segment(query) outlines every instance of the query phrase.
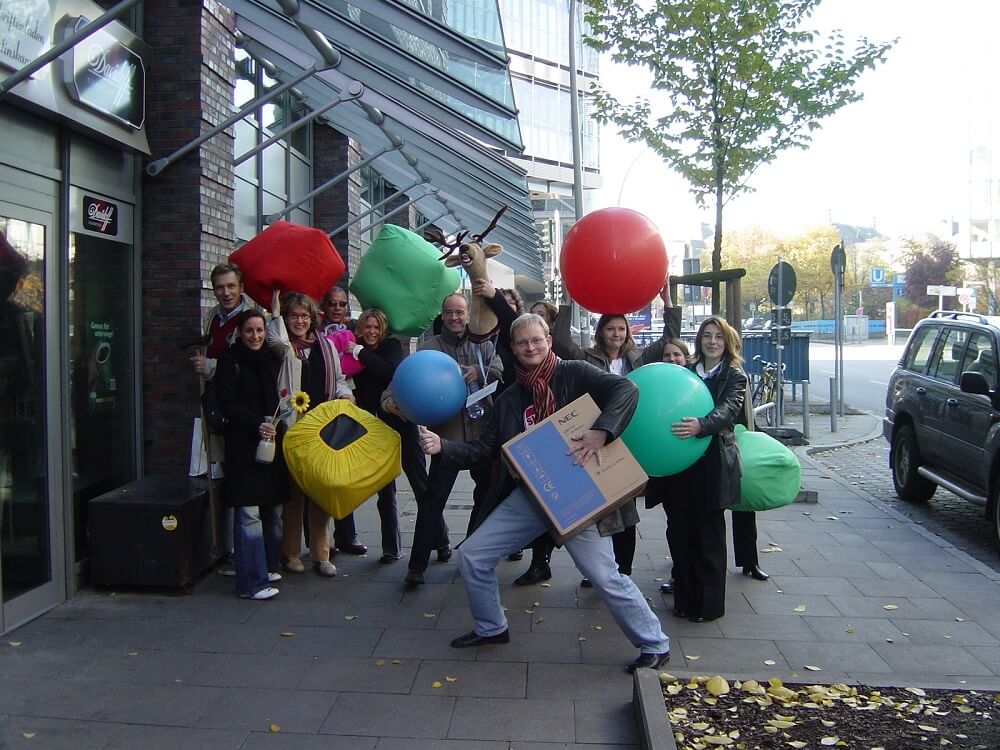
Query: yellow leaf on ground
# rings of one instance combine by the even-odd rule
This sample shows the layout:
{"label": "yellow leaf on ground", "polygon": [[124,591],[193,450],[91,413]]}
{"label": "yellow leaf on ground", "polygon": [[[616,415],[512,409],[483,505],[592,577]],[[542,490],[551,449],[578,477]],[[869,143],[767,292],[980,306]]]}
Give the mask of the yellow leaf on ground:
{"label": "yellow leaf on ground", "polygon": [[794,606],[793,611],[801,613],[801,612],[805,612],[807,608],[806,605],[799,605],[795,607]]}
{"label": "yellow leaf on ground", "polygon": [[699,659],[700,659],[700,655],[686,655],[685,653],[685,658],[688,660],[695,661]]}
{"label": "yellow leaf on ground", "polygon": [[281,638],[282,637],[291,637],[295,635],[295,633],[291,631],[285,631],[280,633]]}
{"label": "yellow leaf on ground", "polygon": [[892,604],[888,604],[890,605],[884,605],[883,609],[888,610],[897,610],[899,606]]}
{"label": "yellow leaf on ground", "polygon": [[345,620],[350,621],[356,620],[358,617],[358,615],[348,615],[344,617]]}
{"label": "yellow leaf on ground", "polygon": [[918,728],[924,731],[931,732],[936,732],[938,731],[936,727],[934,727],[927,725],[918,725]]}
{"label": "yellow leaf on ground", "polygon": [[457,677],[447,676],[446,675],[445,679],[447,682],[452,683],[457,681]]}
{"label": "yellow leaf on ground", "polygon": [[13,647],[18,647],[22,645],[22,641],[8,641],[9,645]]}
{"label": "yellow leaf on ground", "polygon": [[375,665],[378,667],[381,667],[385,665],[386,661],[384,659],[380,659],[375,661]]}
{"label": "yellow leaf on ground", "polygon": [[926,697],[926,692],[919,688],[910,687],[906,687],[905,690],[910,693],[919,697]]}
{"label": "yellow leaf on ground", "polygon": [[423,617],[430,619],[436,618],[438,616],[434,613],[424,613]]}
{"label": "yellow leaf on ground", "polygon": [[822,670],[820,667],[811,665],[804,665],[804,669],[817,672]]}
{"label": "yellow leaf on ground", "polygon": [[776,661],[771,659],[765,659],[763,663],[768,666],[772,666],[776,664]]}
{"label": "yellow leaf on ground", "polygon": [[831,737],[825,737],[820,740],[820,744],[824,746],[833,746],[837,744],[841,740],[836,735]]}
{"label": "yellow leaf on ground", "polygon": [[36,734],[35,732],[31,732],[25,731],[26,732],[22,732],[22,736],[27,739],[35,738]]}
{"label": "yellow leaf on ground", "polygon": [[270,733],[275,733],[280,732],[280,726],[274,723],[270,723],[268,728]]}
{"label": "yellow leaf on ground", "polygon": [[442,687],[442,683],[440,681],[436,680],[431,683],[432,688],[437,689]]}
{"label": "yellow leaf on ground", "polygon": [[717,675],[707,681],[706,686],[707,691],[714,696],[719,696],[729,693],[730,689],[729,682],[722,677]]}
{"label": "yellow leaf on ground", "polygon": [[798,749],[807,747],[808,743],[800,741],[790,741],[786,743],[786,744],[793,748]]}
{"label": "yellow leaf on ground", "polygon": [[391,664],[395,665],[399,665],[402,664],[401,660],[396,659],[392,659],[394,660],[391,660]]}

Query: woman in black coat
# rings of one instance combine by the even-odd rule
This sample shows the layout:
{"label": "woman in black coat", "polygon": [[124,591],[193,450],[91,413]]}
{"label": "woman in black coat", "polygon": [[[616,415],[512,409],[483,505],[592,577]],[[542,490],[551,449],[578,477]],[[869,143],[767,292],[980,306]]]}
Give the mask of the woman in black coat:
{"label": "woman in black coat", "polygon": [[[384,421],[400,435],[402,468],[419,503],[427,489],[428,478],[425,461],[418,444],[417,426],[380,409],[381,394],[388,387],[403,356],[402,346],[399,340],[389,336],[388,321],[384,313],[375,307],[362,312],[357,322],[356,333],[360,342],[354,347],[353,354],[366,368],[353,377],[355,387],[354,394],[357,405]],[[399,527],[396,500],[396,485],[394,480],[378,491],[377,508],[380,516],[382,545],[381,564],[389,564],[401,558],[402,541]]]}
{"label": "woman in black coat", "polygon": [[701,418],[687,417],[671,425],[671,433],[681,439],[711,440],[705,452],[690,468],[662,481],[662,497],[647,497],[647,505],[664,502],[668,521],[668,539],[673,559],[675,614],[699,623],[716,619],[724,615],[727,548],[724,509],[740,500],[741,461],[733,430],[736,423],[745,423],[744,402],[747,378],[741,367],[740,342],[736,332],[722,317],[712,316],[703,321],[696,335],[694,361],[689,367],[702,379],[713,397],[714,408]]}
{"label": "woman in black coat", "polygon": [[[223,493],[227,504],[234,507],[234,555],[236,594],[241,597],[260,600],[272,598],[279,591],[270,584],[279,580],[281,525],[278,508],[288,494],[287,477],[280,444],[281,437],[272,421],[278,405],[277,381],[282,359],[266,346],[266,326],[262,311],[254,309],[242,312],[237,318],[237,338],[231,347],[219,357],[215,379],[220,407],[228,421],[225,444],[226,476]],[[262,438],[274,440],[273,461],[265,464],[256,460],[258,445]]]}

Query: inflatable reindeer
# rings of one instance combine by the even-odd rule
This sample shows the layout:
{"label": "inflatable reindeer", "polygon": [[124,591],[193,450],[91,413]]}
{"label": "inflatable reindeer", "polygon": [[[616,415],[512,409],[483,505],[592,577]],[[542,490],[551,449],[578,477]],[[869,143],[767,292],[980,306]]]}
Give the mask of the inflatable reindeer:
{"label": "inflatable reindeer", "polygon": [[[464,239],[470,234],[466,231],[458,233],[454,240],[448,242],[440,230],[434,229],[424,233],[428,241],[441,245],[446,248],[441,257],[448,267],[462,266],[472,282],[480,279],[488,280],[487,259],[499,255],[503,248],[497,243],[483,244],[483,239],[497,224],[507,207],[503,205],[490,224],[483,232],[472,236],[469,242]],[[483,341],[492,336],[499,329],[499,321],[484,299],[477,295],[473,295],[470,302],[468,327],[472,341]]]}

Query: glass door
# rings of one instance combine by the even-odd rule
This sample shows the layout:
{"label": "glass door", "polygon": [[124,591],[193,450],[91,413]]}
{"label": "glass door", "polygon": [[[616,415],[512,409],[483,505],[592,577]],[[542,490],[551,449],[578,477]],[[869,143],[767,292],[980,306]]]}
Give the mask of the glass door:
{"label": "glass door", "polygon": [[57,295],[51,294],[59,272],[53,254],[56,245],[55,216],[55,183],[0,166],[0,274],[0,601],[0,632],[7,631],[65,598],[63,514],[55,499],[62,495],[61,451],[58,445],[50,445],[49,434],[58,435],[59,413],[49,408],[51,394],[58,394],[58,326],[51,310],[57,309]]}

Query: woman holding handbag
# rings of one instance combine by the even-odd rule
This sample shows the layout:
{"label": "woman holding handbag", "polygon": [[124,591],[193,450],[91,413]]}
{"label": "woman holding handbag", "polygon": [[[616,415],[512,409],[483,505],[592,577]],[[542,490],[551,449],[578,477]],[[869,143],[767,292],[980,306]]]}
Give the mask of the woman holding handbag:
{"label": "woman holding handbag", "polygon": [[711,316],[702,322],[696,335],[694,361],[689,367],[703,380],[713,398],[714,408],[706,415],[699,417],[689,416],[671,425],[671,434],[681,439],[711,440],[705,452],[691,467],[666,479],[662,488],[663,497],[650,499],[652,505],[658,500],[664,503],[668,519],[668,534],[673,563],[675,605],[673,615],[704,623],[723,616],[725,609],[725,589],[727,549],[724,509],[740,500],[741,461],[733,432],[734,425],[745,421],[744,403],[747,378],[741,367],[740,342],[736,331],[720,316]]}

